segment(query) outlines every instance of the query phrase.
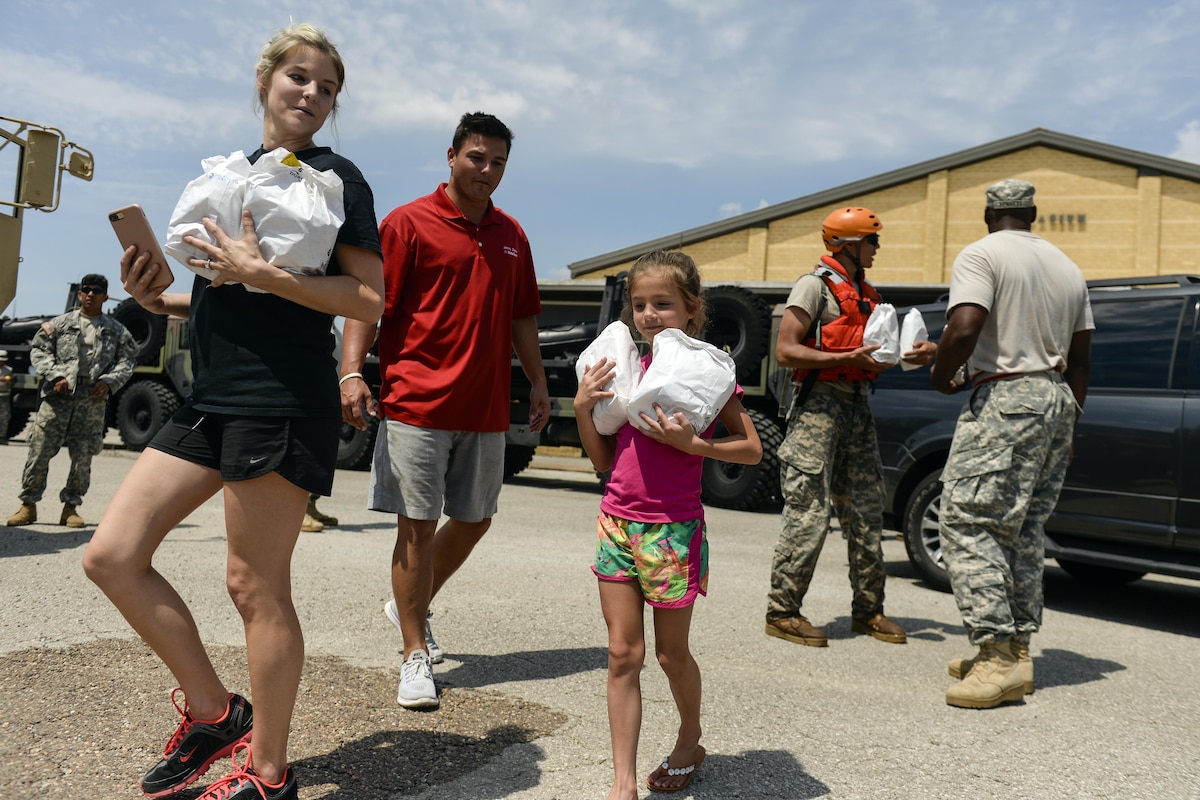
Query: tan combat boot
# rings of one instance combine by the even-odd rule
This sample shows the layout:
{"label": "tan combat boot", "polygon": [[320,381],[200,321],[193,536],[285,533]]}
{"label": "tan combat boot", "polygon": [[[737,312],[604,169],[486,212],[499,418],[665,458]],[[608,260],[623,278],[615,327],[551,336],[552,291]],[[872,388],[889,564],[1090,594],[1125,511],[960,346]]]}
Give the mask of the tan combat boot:
{"label": "tan combat boot", "polygon": [[1018,671],[1018,661],[1010,642],[983,644],[969,673],[957,684],[948,689],[945,696],[947,704],[958,707],[983,709],[995,707],[1003,703],[1019,700],[1024,697],[1024,682]]}
{"label": "tan combat boot", "polygon": [[316,501],[310,498],[308,502],[306,513],[306,518],[310,518],[323,525],[332,527],[338,525],[338,519],[322,512],[316,507]]}
{"label": "tan combat boot", "polygon": [[[1014,653],[1018,660],[1018,672],[1023,681],[1025,694],[1029,695],[1034,693],[1034,669],[1028,646],[1014,642],[1010,642]],[[979,655],[974,658],[959,658],[951,660],[948,665],[948,672],[951,677],[960,680],[969,673]]]}
{"label": "tan combat boot", "polygon": [[7,519],[6,525],[10,527],[15,527],[28,525],[37,521],[37,516],[36,503],[28,502],[22,504],[19,510]]}
{"label": "tan combat boot", "polygon": [[72,528],[83,528],[86,524],[85,520],[77,513],[76,508],[73,504],[66,503],[63,508],[59,524]]}
{"label": "tan combat boot", "polygon": [[325,526],[319,521],[315,519],[310,515],[306,513],[301,525],[300,530],[304,532],[319,532],[323,531]]}
{"label": "tan combat boot", "polygon": [[768,621],[765,626],[765,631],[767,635],[800,644],[817,647],[824,647],[828,645],[827,635],[823,630],[811,624],[803,615],[777,619]]}

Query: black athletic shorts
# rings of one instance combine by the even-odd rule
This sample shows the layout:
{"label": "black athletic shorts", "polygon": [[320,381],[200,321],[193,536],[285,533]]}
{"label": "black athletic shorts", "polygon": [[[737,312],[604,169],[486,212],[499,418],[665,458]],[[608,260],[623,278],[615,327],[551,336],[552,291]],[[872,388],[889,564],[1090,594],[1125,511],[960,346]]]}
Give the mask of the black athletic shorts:
{"label": "black athletic shorts", "polygon": [[148,446],[186,461],[219,471],[223,481],[230,482],[253,479],[274,472],[308,492],[323,495],[331,493],[336,462],[341,420],[337,418],[239,416],[201,411],[186,405],[175,413]]}

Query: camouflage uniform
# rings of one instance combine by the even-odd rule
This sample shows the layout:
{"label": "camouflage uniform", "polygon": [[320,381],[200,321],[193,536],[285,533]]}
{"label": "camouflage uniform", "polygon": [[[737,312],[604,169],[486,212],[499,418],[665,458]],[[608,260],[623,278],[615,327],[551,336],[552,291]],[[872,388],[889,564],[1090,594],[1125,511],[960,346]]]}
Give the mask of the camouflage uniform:
{"label": "camouflage uniform", "polygon": [[848,540],[853,618],[866,620],[883,609],[885,576],[882,548],[883,483],[874,422],[863,383],[858,394],[850,394],[818,383],[801,408],[791,411],[786,439],[779,449],[782,491],[784,497],[783,528],[773,557],[767,615],[767,621],[798,615],[830,526],[831,505]]}
{"label": "camouflage uniform", "polygon": [[939,532],[952,587],[972,646],[1011,640],[1027,646],[1041,622],[1044,555],[1044,523],[1055,507],[1067,470],[1077,408],[1072,392],[1059,374],[1052,371],[993,381],[976,388],[960,415],[944,472]]}
{"label": "camouflage uniform", "polygon": [[5,363],[0,363],[0,442],[7,442],[11,413],[11,397],[13,382],[13,370]]}
{"label": "camouflage uniform", "polygon": [[[30,359],[41,377],[41,402],[34,418],[29,440],[29,452],[22,478],[21,503],[35,503],[41,499],[46,487],[49,462],[65,442],[70,454],[71,468],[60,498],[66,504],[79,505],[90,484],[91,458],[100,452],[103,440],[105,408],[108,397],[121,388],[134,371],[137,345],[131,334],[109,314],[90,318],[96,327],[96,337],[85,366],[81,367],[82,328],[80,310],[74,310],[42,325],[32,342]],[[100,379],[109,384],[108,396],[92,397],[92,388]],[[64,395],[54,392],[54,384],[64,377],[72,390]]]}

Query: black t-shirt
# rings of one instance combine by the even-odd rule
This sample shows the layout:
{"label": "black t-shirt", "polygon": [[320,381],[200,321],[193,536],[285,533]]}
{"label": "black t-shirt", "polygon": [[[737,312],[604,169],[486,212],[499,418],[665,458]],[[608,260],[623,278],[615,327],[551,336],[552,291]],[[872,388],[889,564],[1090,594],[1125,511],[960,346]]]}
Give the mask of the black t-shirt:
{"label": "black t-shirt", "polygon": [[[203,411],[252,416],[338,417],[341,412],[334,353],[333,317],[268,293],[249,292],[242,284],[213,287],[208,279],[197,275],[193,283],[190,312],[190,343],[194,379],[190,404]],[[324,146],[294,153],[299,160],[319,171],[333,170],[343,181],[345,221],[338,233],[337,243],[381,252],[371,189],[355,165]],[[325,274],[341,275],[335,247]],[[267,151],[260,149],[248,157],[252,163]]]}

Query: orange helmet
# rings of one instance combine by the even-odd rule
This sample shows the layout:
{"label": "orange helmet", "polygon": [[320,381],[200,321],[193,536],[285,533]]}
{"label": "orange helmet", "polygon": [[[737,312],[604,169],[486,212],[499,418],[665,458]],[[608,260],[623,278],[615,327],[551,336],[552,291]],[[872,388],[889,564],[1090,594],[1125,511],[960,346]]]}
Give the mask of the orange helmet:
{"label": "orange helmet", "polygon": [[822,237],[827,248],[832,254],[840,251],[846,243],[862,240],[867,235],[881,231],[882,224],[878,217],[868,209],[860,207],[847,207],[836,210],[828,215],[822,224]]}

